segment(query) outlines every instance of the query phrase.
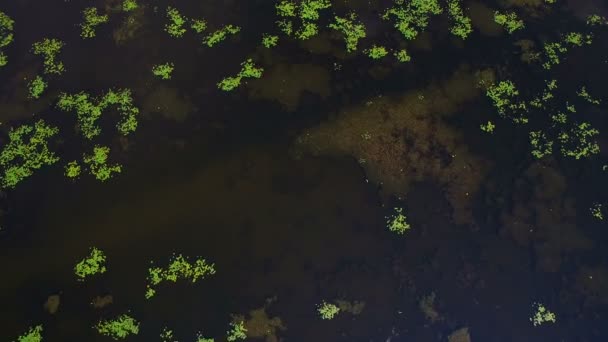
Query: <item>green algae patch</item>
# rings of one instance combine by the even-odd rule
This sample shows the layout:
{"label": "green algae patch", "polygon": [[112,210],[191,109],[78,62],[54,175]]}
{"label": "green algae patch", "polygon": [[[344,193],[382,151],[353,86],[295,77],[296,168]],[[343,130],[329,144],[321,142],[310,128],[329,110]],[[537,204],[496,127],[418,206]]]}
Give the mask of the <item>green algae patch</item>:
{"label": "green algae patch", "polygon": [[239,340],[244,340],[247,338],[247,334],[246,336],[247,329],[245,327],[244,322],[243,320],[238,320],[240,321],[230,323],[230,330],[227,331],[226,336],[227,341],[232,342]]}
{"label": "green algae patch", "polygon": [[83,17],[83,22],[80,24],[81,28],[81,34],[80,34],[83,39],[92,38],[96,36],[95,29],[98,25],[108,22],[109,19],[108,15],[102,15],[98,14],[97,8],[93,7],[89,7],[84,9],[82,13]]}
{"label": "green algae patch", "polygon": [[227,25],[213,32],[208,35],[203,39],[203,43],[209,47],[212,47],[223,41],[230,35],[235,35],[240,32],[241,28],[239,26],[231,25]]}
{"label": "green algae patch", "polygon": [[326,320],[330,320],[334,318],[340,311],[340,308],[334,304],[323,301],[322,303],[317,306],[317,312],[322,319]]}
{"label": "green algae patch", "polygon": [[165,31],[171,36],[176,38],[180,38],[185,34],[186,30],[184,27],[187,21],[186,17],[181,14],[176,8],[169,6],[167,9],[167,17],[169,21],[165,26]]}
{"label": "green algae patch", "polygon": [[65,44],[61,40],[45,38],[41,41],[34,43],[32,50],[35,55],[39,55],[43,56],[44,60],[44,72],[48,74],[54,74],[58,75],[62,74],[65,70],[64,64],[60,61],[56,61],[56,58]]}
{"label": "green algae patch", "polygon": [[215,266],[207,262],[206,259],[199,258],[191,262],[181,254],[175,255],[170,259],[169,265],[166,268],[152,267],[148,269],[148,282],[145,295],[146,299],[152,298],[156,292],[155,287],[164,282],[176,282],[179,280],[188,280],[193,283],[208,276],[216,273]]}
{"label": "green algae patch", "polygon": [[43,120],[39,120],[33,125],[23,125],[9,132],[9,141],[0,153],[0,164],[3,168],[3,173],[1,181],[3,188],[13,188],[21,181],[33,175],[34,171],[46,166],[56,163],[59,159],[48,147],[48,140],[59,132],[57,128],[47,125]]}
{"label": "green algae patch", "polygon": [[110,320],[103,320],[97,323],[94,327],[100,334],[106,336],[110,337],[115,340],[124,339],[130,335],[137,335],[139,332],[139,323],[132,317],[127,314],[123,314],[114,319]]}
{"label": "green algae patch", "polygon": [[394,208],[394,213],[390,216],[385,218],[388,220],[386,221],[387,227],[390,231],[402,235],[407,231],[411,229],[411,227],[407,221],[407,217],[403,213],[403,208]]}
{"label": "green algae patch", "polygon": [[40,342],[43,340],[42,337],[43,328],[42,325],[37,325],[39,326],[32,327],[25,333],[23,335],[19,336],[15,342]]}
{"label": "green algae patch", "polygon": [[366,36],[365,26],[358,19],[356,13],[352,12],[345,17],[340,17],[336,16],[333,23],[330,24],[329,27],[336,30],[340,32],[344,35],[345,39],[347,52],[352,52],[357,50],[358,41]]}
{"label": "green algae patch", "polygon": [[14,28],[14,20],[4,13],[5,12],[0,11],[0,67],[5,66],[8,62],[8,58],[1,49],[9,45],[13,42],[14,38],[13,30]]}
{"label": "green algae patch", "polygon": [[171,79],[171,75],[174,69],[174,63],[163,63],[165,64],[154,65],[152,68],[152,73],[156,76],[164,80],[169,80]]}
{"label": "green algae patch", "polygon": [[93,153],[89,155],[85,154],[83,158],[84,163],[88,166],[90,172],[97,180],[104,181],[110,179],[113,175],[122,171],[122,166],[117,164],[109,165],[108,162],[108,156],[110,151],[110,147],[96,145],[93,150]]}
{"label": "green algae patch", "polygon": [[74,270],[76,276],[78,281],[84,281],[88,277],[98,274],[102,274],[106,272],[105,261],[106,263],[106,258],[105,253],[96,247],[92,247],[90,250],[90,254],[75,265]]}
{"label": "green algae patch", "polygon": [[94,98],[90,95],[84,92],[73,94],[69,94],[63,93],[59,95],[59,99],[57,105],[62,111],[75,111],[77,116],[78,125],[83,135],[89,140],[99,135],[101,131],[98,121],[104,110],[111,106],[115,106],[120,114],[122,118],[116,125],[119,132],[125,136],[137,129],[137,116],[140,110],[134,106],[130,89],[120,89],[118,90],[109,90],[105,95],[100,98]]}
{"label": "green algae patch", "polygon": [[449,31],[454,35],[459,37],[465,39],[470,35],[473,30],[472,29],[471,19],[469,17],[465,16],[459,0],[448,0],[448,12],[451,19],[453,23]]}
{"label": "green algae patch", "polygon": [[504,27],[507,31],[510,34],[525,27],[523,20],[519,19],[516,13],[512,12],[503,13],[495,10],[494,17],[494,21],[498,24]]}
{"label": "green algae patch", "polygon": [[260,78],[262,75],[264,69],[260,67],[256,67],[252,59],[249,59],[241,63],[241,69],[237,76],[233,77],[229,77],[225,78],[217,84],[218,89],[225,91],[231,91],[240,86],[242,78]]}
{"label": "green algae patch", "polygon": [[42,77],[38,75],[28,84],[28,97],[34,99],[38,99],[46,89],[47,88],[47,84]]}

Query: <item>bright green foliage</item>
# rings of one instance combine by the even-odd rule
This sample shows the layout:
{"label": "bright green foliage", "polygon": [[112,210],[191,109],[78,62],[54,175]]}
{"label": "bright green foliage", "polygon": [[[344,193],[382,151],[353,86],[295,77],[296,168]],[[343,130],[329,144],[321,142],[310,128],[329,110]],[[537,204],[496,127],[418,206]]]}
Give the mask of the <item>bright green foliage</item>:
{"label": "bright green foliage", "polygon": [[572,157],[578,160],[582,157],[587,157],[591,155],[599,153],[600,150],[598,144],[594,141],[590,141],[593,137],[599,134],[598,130],[591,127],[592,126],[588,123],[583,122],[577,126],[575,126],[568,132],[562,132],[557,136],[561,144],[561,151],[564,156]]}
{"label": "bright green foliage", "polygon": [[485,124],[481,124],[480,126],[481,130],[487,133],[493,133],[496,126],[490,121],[489,121]]}
{"label": "bright green foliage", "polygon": [[262,38],[262,45],[266,47],[266,48],[270,48],[276,46],[278,42],[279,38],[278,36],[274,35],[264,34]]}
{"label": "bright green foliage", "polygon": [[398,234],[403,234],[411,228],[409,224],[407,223],[407,219],[403,212],[402,208],[394,208],[395,213],[390,216],[391,217],[386,217],[387,221],[386,220],[387,227],[389,230]]}
{"label": "bright green foliage", "polygon": [[451,33],[463,39],[465,39],[469,36],[472,31],[471,19],[464,15],[463,10],[461,6],[460,0],[448,0],[448,11],[449,15],[453,22],[453,24],[450,30]]}
{"label": "bright green foliage", "polygon": [[103,23],[106,23],[109,19],[108,15],[99,15],[97,8],[92,7],[88,7],[83,10],[83,17],[84,21],[81,25],[81,38],[90,38],[95,37],[95,27]]}
{"label": "bright green foliage", "polygon": [[293,24],[291,21],[287,20],[283,19],[285,20],[280,20],[276,22],[280,30],[287,35],[290,36],[293,34]]}
{"label": "bright green foliage", "polygon": [[540,159],[546,155],[550,155],[553,151],[553,141],[549,140],[544,132],[540,131],[531,131],[529,134],[530,143],[532,147],[531,153],[535,158]]}
{"label": "bright green foliage", "polygon": [[122,6],[122,10],[125,12],[129,12],[134,10],[138,8],[138,4],[137,4],[136,0],[124,0]]}
{"label": "bright green foliage", "polygon": [[89,170],[91,174],[95,176],[99,181],[105,181],[112,177],[113,173],[119,173],[122,171],[122,167],[118,164],[110,165],[107,164],[108,155],[111,149],[108,147],[96,145],[93,150],[93,154],[89,155],[84,154],[83,159],[84,163],[88,165]]}
{"label": "bright green foliage", "polygon": [[506,81],[500,81],[497,85],[493,85],[487,88],[486,95],[492,100],[494,105],[497,109],[499,113],[504,114],[506,109],[512,104],[512,99],[520,94],[516,88],[513,82],[508,80]]}
{"label": "bright green foliage", "polygon": [[241,82],[241,78],[237,76],[238,77],[227,77],[225,78],[217,84],[218,88],[224,91],[230,91],[235,89],[240,86]]}
{"label": "bright green foliage", "polygon": [[167,328],[168,327],[164,327],[160,334],[161,341],[164,342],[177,342],[174,338],[173,332],[172,330]]}
{"label": "bright green foliage", "polygon": [[203,43],[207,45],[208,47],[212,47],[218,43],[226,39],[227,35],[230,34],[234,35],[240,32],[240,27],[232,25],[227,25],[222,28],[210,34],[203,39]]}
{"label": "bright green foliage", "polygon": [[247,338],[246,334],[247,330],[244,325],[244,323],[241,319],[241,321],[235,322],[231,322],[230,324],[231,328],[227,333],[227,341],[232,342],[241,339],[243,340]]}
{"label": "bright green foliage", "polygon": [[14,21],[7,15],[4,12],[0,11],[0,67],[4,66],[8,63],[7,57],[2,51],[1,49],[11,44],[14,39],[13,31],[14,25]]}
{"label": "bright green foliage", "polygon": [[340,308],[334,304],[323,301],[322,303],[318,305],[317,310],[317,311],[322,319],[327,320],[333,319],[340,311]]}
{"label": "bright green foliage", "polygon": [[382,19],[389,20],[392,16],[394,19],[394,26],[406,39],[411,40],[413,39],[428,26],[428,22],[431,15],[437,15],[442,13],[443,11],[439,5],[438,0],[413,0],[409,1],[399,0],[394,0],[394,6],[386,10],[382,16]]}
{"label": "bright green foliage", "polygon": [[593,37],[591,34],[583,35],[582,33],[576,32],[570,32],[565,35],[563,39],[564,42],[579,47],[585,45],[589,45],[592,43]]}
{"label": "bright green foliage", "polygon": [[115,320],[103,320],[97,323],[94,327],[101,335],[107,336],[112,338],[115,340],[123,339],[127,337],[132,334],[136,336],[139,332],[139,323],[133,318],[126,314],[118,316]]}
{"label": "bright green foliage", "polygon": [[14,342],[41,342],[42,340],[42,333],[43,329],[42,325],[37,325],[39,326],[32,327],[24,334],[18,337],[16,341]]}
{"label": "bright green foliage", "polygon": [[57,39],[50,39],[46,38],[41,41],[33,43],[33,53],[36,55],[42,55],[44,58],[44,63],[45,73],[50,74],[62,74],[65,70],[64,64],[61,62],[56,62],[56,57],[60,52],[65,43]]}
{"label": "bright green foliage", "polygon": [[347,52],[356,51],[359,39],[366,37],[365,27],[362,22],[357,19],[356,13],[352,12],[343,18],[336,16],[333,23],[328,26],[343,33],[345,37]]}
{"label": "bright green foliage", "polygon": [[590,211],[593,217],[599,220],[603,220],[604,218],[602,211],[602,204],[598,203],[595,203],[590,209]]}
{"label": "bright green foliage", "polygon": [[40,169],[43,165],[52,165],[60,159],[53,152],[49,151],[47,144],[49,139],[58,133],[58,129],[47,125],[43,120],[39,120],[33,125],[23,125],[9,132],[9,141],[0,153],[0,164],[4,170],[4,174],[1,180],[3,188],[13,188],[22,180],[32,175],[34,170]]}
{"label": "bright green foliage", "polygon": [[29,89],[28,95],[29,97],[34,99],[38,99],[46,89],[47,88],[47,84],[42,77],[38,75],[28,84],[28,91]]}
{"label": "bright green foliage", "polygon": [[364,53],[368,55],[370,58],[375,59],[380,59],[388,55],[388,52],[386,48],[382,46],[374,45],[369,49],[364,50]]}
{"label": "bright green foliage", "polygon": [[191,28],[197,33],[201,33],[206,30],[207,26],[207,22],[205,20],[201,19],[192,19],[191,22]]}
{"label": "bright green foliage", "polygon": [[242,78],[260,78],[263,72],[263,68],[259,68],[255,66],[252,59],[249,59],[241,64],[241,70],[236,77],[227,77],[217,84],[219,89],[226,91],[230,91],[236,88],[240,85]]}
{"label": "bright green foliage", "polygon": [[600,100],[595,99],[591,97],[591,96],[587,91],[585,86],[583,86],[577,93],[578,96],[584,99],[588,102],[595,105],[599,105],[600,104]]}
{"label": "bright green foliage", "polygon": [[558,113],[551,116],[551,118],[555,123],[560,124],[565,124],[567,121],[567,116],[566,114],[562,112],[558,112]]}
{"label": "bright green foliage", "polygon": [[588,15],[586,22],[587,25],[592,26],[605,25],[603,26],[608,25],[608,21],[605,17],[597,15],[598,14]]}
{"label": "bright green foliage", "polygon": [[296,37],[301,40],[305,40],[310,38],[318,34],[318,26],[316,23],[308,21],[304,21],[306,22],[303,22],[301,27],[296,33]]}
{"label": "bright green foliage", "polygon": [[165,25],[165,31],[173,37],[178,38],[182,37],[186,30],[184,27],[187,19],[179,13],[177,9],[170,6],[167,9],[167,16],[169,20],[169,23]]}
{"label": "bright green foliage", "polygon": [[154,296],[157,291],[153,288],[164,281],[168,281],[175,282],[181,279],[187,279],[194,283],[199,279],[203,279],[208,275],[212,275],[216,273],[214,266],[214,264],[210,264],[204,259],[196,259],[192,264],[180,254],[172,257],[167,268],[163,269],[159,267],[153,267],[149,268],[148,283],[145,297],[148,299]]}
{"label": "bright green foliage", "polygon": [[304,21],[315,21],[319,19],[319,11],[331,7],[331,0],[303,0],[300,4],[300,10],[299,17]]}
{"label": "bright green foliage", "polygon": [[515,12],[502,13],[498,11],[495,11],[494,16],[494,21],[505,28],[509,34],[510,34],[517,30],[525,28],[524,22],[518,18]]}
{"label": "bright green foliage", "polygon": [[174,64],[172,63],[163,63],[165,64],[155,65],[153,66],[152,71],[155,76],[159,77],[164,80],[168,80],[171,79],[171,73],[173,72],[174,68]]}
{"label": "bright green foliage", "polygon": [[296,16],[297,4],[291,1],[283,0],[282,0],[275,5],[276,10],[278,15],[282,17],[294,17]]}
{"label": "bright green foliage", "polygon": [[[103,111],[110,106],[117,106],[122,118],[117,124],[117,129],[121,134],[126,135],[136,130],[137,126],[137,116],[140,110],[134,106],[130,89],[122,89],[116,91],[110,90],[100,99],[94,99],[89,94],[82,92],[75,94],[60,94],[57,106],[64,111],[70,111],[75,110],[77,115],[78,123],[83,134],[87,139],[91,139],[101,133],[101,129],[97,123]],[[92,103],[97,101],[97,104]]]}
{"label": "bright green foliage", "polygon": [[81,173],[81,167],[78,163],[77,161],[71,161],[66,165],[65,169],[65,173],[66,177],[70,178],[74,178],[78,177]]}
{"label": "bright green foliage", "polygon": [[200,332],[198,333],[197,334],[197,338],[195,342],[214,342],[214,339],[212,338],[205,338]]}
{"label": "bright green foliage", "polygon": [[558,42],[553,42],[551,43],[546,43],[544,46],[545,54],[548,60],[543,64],[543,68],[550,69],[554,65],[560,64],[559,56],[560,58],[560,54],[564,54],[567,52],[567,48],[562,43]]}
{"label": "bright green foliage", "polygon": [[401,50],[396,51],[395,50],[394,55],[399,62],[407,62],[411,61],[411,55],[410,57],[405,49],[401,49]]}
{"label": "bright green foliage", "polygon": [[100,250],[95,247],[92,247],[89,256],[85,258],[76,264],[74,268],[75,273],[79,281],[84,281],[86,277],[91,276],[97,274],[102,274],[106,272],[105,261],[106,263],[106,257],[104,253]]}
{"label": "bright green foliage", "polygon": [[554,323],[556,322],[556,315],[552,312],[547,309],[543,304],[535,303],[534,304],[535,311],[532,317],[530,317],[530,321],[533,322],[533,325],[536,326],[549,322]]}

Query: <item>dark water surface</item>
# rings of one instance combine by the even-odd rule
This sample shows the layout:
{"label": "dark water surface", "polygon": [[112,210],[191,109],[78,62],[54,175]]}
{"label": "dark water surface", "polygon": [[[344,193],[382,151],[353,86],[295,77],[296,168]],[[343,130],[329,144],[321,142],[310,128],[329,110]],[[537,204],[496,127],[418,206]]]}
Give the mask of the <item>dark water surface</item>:
{"label": "dark water surface", "polygon": [[[348,153],[314,155],[293,145],[307,131],[340,118],[378,96],[395,97],[420,92],[451,77],[455,71],[496,67],[499,79],[508,67],[534,79],[521,63],[509,37],[474,34],[465,46],[447,34],[447,19],[437,19],[424,36],[412,44],[413,62],[403,66],[343,55],[343,42],[324,35],[303,44],[288,40],[270,52],[259,47],[260,32],[274,32],[273,1],[238,2],[145,1],[144,23],[133,39],[119,45],[112,38],[126,14],[112,13],[108,24],[99,25],[95,39],[83,40],[78,36],[81,9],[92,5],[102,9],[116,1],[17,1],[1,3],[0,8],[16,21],[16,40],[7,50],[9,65],[0,71],[1,114],[4,129],[31,121],[32,112],[61,128],[61,139],[51,144],[67,163],[93,147],[74,132],[74,113],[61,113],[52,106],[59,91],[99,94],[112,87],[133,89],[135,104],[143,111],[137,133],[124,139],[114,134],[113,112],[101,121],[105,132],[98,142],[112,146],[111,160],[123,164],[123,172],[104,184],[85,174],[75,183],[63,177],[61,167],[48,167],[5,194],[2,205],[6,210],[0,237],[0,341],[12,341],[31,326],[44,325],[44,341],[109,341],[91,328],[97,321],[128,312],[141,323],[141,332],[130,341],[160,341],[159,332],[167,325],[179,341],[195,341],[197,330],[222,342],[232,315],[244,315],[264,306],[269,317],[279,317],[285,327],[266,341],[447,341],[449,333],[468,326],[472,341],[605,341],[608,337],[608,277],[605,224],[589,217],[589,203],[605,201],[605,176],[600,170],[606,156],[575,162],[553,157],[538,163],[529,156],[526,132],[504,124],[491,139],[477,128],[494,110],[482,96],[458,104],[453,114],[440,119],[463,139],[471,153],[491,166],[471,201],[472,220],[464,224],[454,224],[453,205],[446,196],[449,186],[430,177],[412,180],[405,197],[394,195],[368,177],[366,164]],[[218,273],[194,284],[178,283],[160,287],[154,299],[144,300],[147,271],[151,261],[163,265],[173,253],[204,257],[215,264]],[[206,18],[213,29],[228,23],[243,25],[243,32],[212,49],[201,47],[200,38],[189,32],[181,39],[171,38],[162,30],[166,5],[177,6],[185,16]],[[66,64],[66,75],[50,79],[47,93],[37,102],[26,99],[26,78],[42,72],[40,59],[29,52],[32,42],[53,36],[67,42],[59,58]],[[236,74],[245,56],[253,56],[269,73],[229,94],[217,90],[216,83],[224,77]],[[93,245],[107,253],[107,272],[86,282],[77,282],[72,269]],[[366,305],[360,314],[342,313],[330,321],[320,320],[315,306],[325,300],[361,301]],[[594,68],[606,58],[605,42],[599,41],[595,54],[574,56],[595,61],[577,64],[578,75],[599,89],[603,78]],[[386,217],[394,207],[405,207],[412,230],[402,237],[386,230]],[[529,320],[534,302],[543,303],[557,315],[557,323],[534,327]],[[396,45],[384,22],[369,23],[370,40],[363,43],[366,48],[374,41]],[[154,78],[150,71],[152,65],[172,61],[177,67],[170,82]],[[60,309],[53,315],[42,309],[48,295],[60,294]],[[93,297],[111,294],[114,303],[100,310],[90,306]],[[433,320],[420,308],[425,298],[436,298],[431,308],[439,315]],[[335,4],[338,11],[366,6],[366,0]],[[593,123],[600,129],[608,128],[604,106]],[[270,76],[276,70],[284,70],[285,87]],[[565,79],[573,78],[568,62],[559,69]],[[387,7],[381,0],[368,4],[376,10]],[[543,29],[542,19],[536,19],[531,31]],[[568,11],[555,15],[555,24],[567,17]],[[600,148],[608,148],[604,135],[599,136]],[[491,9],[500,4],[485,2]]]}

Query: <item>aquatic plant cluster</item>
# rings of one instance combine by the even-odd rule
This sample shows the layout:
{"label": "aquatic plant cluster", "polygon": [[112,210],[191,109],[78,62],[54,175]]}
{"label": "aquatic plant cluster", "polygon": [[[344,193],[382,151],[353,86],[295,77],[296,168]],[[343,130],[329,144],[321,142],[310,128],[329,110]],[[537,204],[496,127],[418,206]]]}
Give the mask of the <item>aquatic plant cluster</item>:
{"label": "aquatic plant cluster", "polygon": [[193,283],[200,279],[203,279],[209,275],[215,274],[215,269],[214,264],[210,264],[204,259],[197,259],[192,263],[187,260],[182,254],[172,256],[169,264],[166,268],[154,267],[149,268],[148,282],[145,294],[146,299],[152,298],[156,293],[155,287],[164,282],[176,282],[179,280],[188,280]]}

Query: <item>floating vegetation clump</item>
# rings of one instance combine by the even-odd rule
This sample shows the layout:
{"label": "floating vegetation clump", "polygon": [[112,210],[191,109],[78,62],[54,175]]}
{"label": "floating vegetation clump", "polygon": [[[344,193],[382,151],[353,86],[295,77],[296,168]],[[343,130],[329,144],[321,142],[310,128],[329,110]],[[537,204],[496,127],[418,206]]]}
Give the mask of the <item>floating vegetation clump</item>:
{"label": "floating vegetation clump", "polygon": [[125,339],[131,335],[137,335],[139,332],[139,323],[132,317],[127,314],[123,314],[112,320],[102,320],[93,327],[102,335],[110,337],[115,340]]}
{"label": "floating vegetation clump", "polygon": [[100,24],[108,22],[109,19],[108,15],[102,15],[98,14],[97,8],[92,7],[88,7],[83,10],[83,22],[81,25],[81,37],[85,39],[87,38],[91,38],[95,37],[96,33],[95,32],[95,28]]}
{"label": "floating vegetation clump", "polygon": [[42,325],[37,325],[39,326],[32,327],[25,333],[23,335],[19,336],[15,342],[40,342],[43,340],[42,335],[43,329]]}
{"label": "floating vegetation clump", "polygon": [[220,42],[226,39],[228,35],[236,35],[242,29],[238,26],[232,25],[227,25],[213,32],[208,35],[203,39],[203,43],[209,47],[213,47]]}
{"label": "floating vegetation clump", "polygon": [[0,11],[0,67],[5,66],[8,62],[8,58],[2,50],[4,48],[12,43],[14,39],[13,29],[14,27],[14,20],[4,13],[5,12]]}
{"label": "floating vegetation clump", "polygon": [[11,129],[9,133],[9,142],[5,145],[0,153],[0,164],[3,169],[3,174],[1,180],[3,188],[14,188],[18,183],[32,175],[34,171],[46,166],[56,163],[59,159],[48,147],[48,140],[59,132],[57,128],[47,125],[41,118],[33,125],[22,125],[15,129]]}
{"label": "floating vegetation clump", "polygon": [[85,154],[83,157],[83,162],[87,165],[90,172],[97,180],[104,181],[110,179],[113,175],[122,171],[122,166],[117,164],[109,165],[108,162],[108,156],[110,151],[110,147],[96,145],[93,149],[93,153],[89,155]]}
{"label": "floating vegetation clump", "polygon": [[33,43],[33,53],[36,55],[42,55],[44,58],[44,72],[48,74],[53,74],[60,75],[65,71],[65,67],[62,61],[57,62],[56,58],[65,44],[61,40],[45,38],[41,41]]}
{"label": "floating vegetation clump", "polygon": [[465,15],[461,6],[460,0],[448,0],[448,12],[451,19],[453,23],[451,29],[450,27],[450,32],[454,35],[459,37],[465,39],[471,34],[473,30],[472,28],[471,19]]}
{"label": "floating vegetation clump", "polygon": [[29,92],[28,95],[29,97],[34,99],[38,99],[46,89],[47,88],[47,84],[42,77],[38,75],[28,84],[28,88]]}
{"label": "floating vegetation clump", "polygon": [[538,303],[534,303],[533,308],[534,306],[534,311],[533,315],[530,319],[534,326],[538,326],[547,323],[556,323],[556,315],[552,312],[547,309],[543,304]]}
{"label": "floating vegetation clump", "polygon": [[231,327],[229,331],[227,331],[226,336],[227,341],[232,342],[239,340],[245,340],[247,337],[247,330],[244,325],[244,321],[240,320],[236,322],[231,322],[230,325]]}
{"label": "floating vegetation clump", "polygon": [[391,216],[386,218],[387,219],[386,223],[389,230],[398,234],[403,234],[411,228],[407,222],[407,218],[403,213],[403,208],[394,208],[394,212]]}
{"label": "floating vegetation clump", "polygon": [[340,309],[337,305],[323,301],[322,303],[317,306],[317,311],[320,317],[325,320],[329,320],[334,318],[340,311]]}
{"label": "floating vegetation clump", "polygon": [[392,20],[394,26],[403,36],[406,40],[412,40],[417,37],[420,32],[424,31],[427,27],[431,16],[443,13],[443,10],[439,4],[438,0],[413,0],[409,1],[399,0],[394,0],[394,5],[382,14],[382,19],[387,20]]}
{"label": "floating vegetation clump", "polygon": [[171,79],[171,75],[174,69],[174,64],[172,63],[163,63],[165,64],[155,65],[152,68],[152,73],[156,76],[164,80],[168,80]]}
{"label": "floating vegetation clump", "polygon": [[87,139],[91,139],[101,134],[101,128],[98,122],[104,110],[110,106],[116,106],[122,118],[116,125],[119,132],[123,135],[127,135],[137,129],[137,116],[140,110],[134,106],[130,89],[120,89],[118,90],[109,90],[102,98],[92,98],[89,94],[82,92],[75,94],[69,94],[63,93],[59,95],[58,108],[64,111],[76,111],[79,128]]}
{"label": "floating vegetation clump", "polygon": [[225,78],[217,84],[218,88],[224,91],[231,91],[240,86],[242,78],[260,78],[264,68],[256,67],[252,59],[249,59],[241,64],[241,71],[234,77],[229,77]]}
{"label": "floating vegetation clump", "polygon": [[188,20],[175,8],[170,6],[167,9],[167,17],[170,21],[165,26],[165,31],[171,36],[177,38],[181,38],[186,32],[185,26]]}
{"label": "floating vegetation clump", "polygon": [[102,274],[106,272],[105,261],[106,263],[106,258],[105,253],[96,247],[92,247],[88,256],[76,264],[74,268],[74,271],[77,277],[78,281],[84,281],[88,277],[98,274]]}
{"label": "floating vegetation clump", "polygon": [[352,12],[345,17],[340,17],[336,16],[333,23],[330,24],[329,27],[341,32],[345,36],[346,46],[347,52],[352,52],[357,50],[358,41],[366,36],[365,26],[357,19],[356,13]]}
{"label": "floating vegetation clump", "polygon": [[208,276],[216,273],[214,264],[210,264],[204,259],[197,259],[192,263],[180,254],[171,258],[169,264],[166,268],[154,267],[149,268],[148,273],[148,280],[147,289],[145,295],[146,299],[152,298],[156,292],[155,287],[159,285],[162,282],[176,282],[179,280],[188,280],[193,283]]}
{"label": "floating vegetation clump", "polygon": [[504,27],[507,31],[510,34],[525,27],[523,20],[519,19],[516,13],[514,12],[503,13],[498,11],[494,12],[494,18],[495,22]]}

